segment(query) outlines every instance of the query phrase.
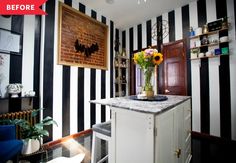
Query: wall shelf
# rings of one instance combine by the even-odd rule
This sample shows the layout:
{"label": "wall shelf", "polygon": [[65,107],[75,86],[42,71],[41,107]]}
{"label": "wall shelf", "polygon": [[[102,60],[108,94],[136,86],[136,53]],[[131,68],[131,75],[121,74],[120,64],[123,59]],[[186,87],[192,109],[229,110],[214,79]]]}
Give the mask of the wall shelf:
{"label": "wall shelf", "polygon": [[[190,52],[191,50],[190,56],[191,54],[191,60],[195,60],[203,58],[212,58],[228,55],[227,53],[229,53],[229,47],[228,43],[230,42],[229,40],[222,42],[220,41],[222,37],[227,36],[228,36],[228,28],[225,28],[218,30],[204,33],[200,35],[189,37],[190,41],[190,45],[193,47],[190,47]],[[209,53],[213,55],[210,56],[207,56],[204,54]],[[205,55],[203,57],[199,57],[199,54],[203,54]],[[222,54],[217,54],[219,53],[224,53]],[[197,46],[197,47],[194,46],[198,45]],[[213,35],[215,36],[210,36]],[[213,43],[208,43],[211,42]],[[206,44],[207,43],[209,44]],[[218,55],[215,55],[216,54]]]}
{"label": "wall shelf", "polygon": [[192,58],[189,60],[197,60],[207,58],[215,58],[224,56],[228,56],[230,54],[222,54],[218,55],[207,56],[196,58]]}
{"label": "wall shelf", "polygon": [[210,35],[219,34],[217,33],[223,31],[228,30],[228,28],[224,28],[219,30],[218,30],[205,33],[201,34],[202,35],[191,36],[190,39],[200,38],[198,37],[206,35]]}
{"label": "wall shelf", "polygon": [[127,83],[129,83],[128,78],[129,80],[129,58],[127,56],[117,55],[116,55],[114,59],[114,67],[115,71],[114,76],[114,87],[115,97],[118,97],[125,96],[129,95],[129,87],[128,89],[129,84]]}

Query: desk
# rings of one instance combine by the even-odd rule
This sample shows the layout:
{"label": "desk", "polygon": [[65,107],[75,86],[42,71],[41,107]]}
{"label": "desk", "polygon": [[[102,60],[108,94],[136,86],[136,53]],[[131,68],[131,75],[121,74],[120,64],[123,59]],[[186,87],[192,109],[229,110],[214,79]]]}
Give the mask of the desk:
{"label": "desk", "polygon": [[123,97],[90,101],[90,102],[110,106],[112,119],[111,139],[112,145],[112,163],[178,163],[186,163],[190,162],[191,158],[191,112],[190,97],[184,96],[168,96],[168,101],[156,102],[130,100],[130,97]]}

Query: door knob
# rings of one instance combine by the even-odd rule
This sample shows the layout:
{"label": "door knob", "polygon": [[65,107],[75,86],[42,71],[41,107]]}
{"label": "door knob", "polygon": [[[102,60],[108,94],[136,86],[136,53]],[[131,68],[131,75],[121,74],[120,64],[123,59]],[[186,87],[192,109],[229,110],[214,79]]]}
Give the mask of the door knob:
{"label": "door knob", "polygon": [[181,149],[176,149],[175,152],[176,157],[179,158],[180,158],[181,153]]}
{"label": "door knob", "polygon": [[175,149],[175,154],[177,158],[180,158],[181,153],[181,149],[177,149],[176,151]]}
{"label": "door knob", "polygon": [[165,89],[165,93],[169,93],[170,91],[167,89]]}

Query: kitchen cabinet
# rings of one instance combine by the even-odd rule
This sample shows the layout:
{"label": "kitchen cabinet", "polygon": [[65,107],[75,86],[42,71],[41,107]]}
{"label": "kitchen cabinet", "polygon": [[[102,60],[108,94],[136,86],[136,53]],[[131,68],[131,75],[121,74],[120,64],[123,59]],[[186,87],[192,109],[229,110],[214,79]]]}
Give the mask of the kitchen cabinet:
{"label": "kitchen cabinet", "polygon": [[191,112],[190,97],[184,96],[174,96],[168,95],[168,100],[160,102],[152,101],[137,101],[127,97],[123,97],[90,101],[93,103],[111,106],[111,141],[112,150],[111,155],[112,163],[189,163],[191,159]]}

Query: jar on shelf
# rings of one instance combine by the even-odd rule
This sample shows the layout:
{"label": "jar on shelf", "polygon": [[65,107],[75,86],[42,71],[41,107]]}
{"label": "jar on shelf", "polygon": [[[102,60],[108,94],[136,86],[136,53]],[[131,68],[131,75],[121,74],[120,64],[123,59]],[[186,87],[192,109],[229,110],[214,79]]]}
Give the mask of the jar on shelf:
{"label": "jar on shelf", "polygon": [[208,33],[208,26],[206,25],[204,25],[202,29],[202,32],[205,33],[203,34]]}
{"label": "jar on shelf", "polygon": [[202,45],[207,45],[209,42],[207,36],[203,36],[201,42]]}
{"label": "jar on shelf", "polygon": [[191,36],[195,36],[195,31],[194,33],[193,27],[190,27],[189,30],[189,34],[190,38]]}

